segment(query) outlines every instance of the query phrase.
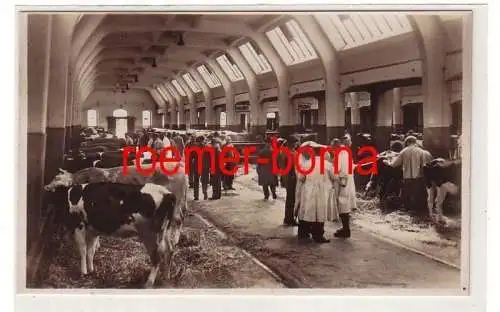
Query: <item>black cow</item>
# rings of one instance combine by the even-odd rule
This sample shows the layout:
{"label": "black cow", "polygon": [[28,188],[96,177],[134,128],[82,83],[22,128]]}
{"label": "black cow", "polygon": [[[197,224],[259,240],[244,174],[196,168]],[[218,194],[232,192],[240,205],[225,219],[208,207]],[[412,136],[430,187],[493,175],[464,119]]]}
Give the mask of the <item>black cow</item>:
{"label": "black cow", "polygon": [[100,153],[94,153],[90,154],[90,155],[80,151],[74,151],[64,155],[63,160],[63,164],[62,168],[66,170],[71,173],[74,173],[86,168],[94,167],[94,163],[100,159]]}
{"label": "black cow", "polygon": [[[443,211],[443,204],[448,195],[456,196],[460,196],[461,176],[461,160],[445,160],[441,158],[434,159],[423,168],[425,181],[428,194],[428,206],[430,217],[439,222],[444,222]],[[434,218],[436,212],[436,219]]]}
{"label": "black cow", "polygon": [[[97,168],[109,168],[118,167],[123,165],[123,151],[119,150],[117,151],[111,151],[105,152],[101,154],[100,160],[93,162],[93,166]],[[127,165],[135,165],[134,161],[136,157],[136,153],[129,153],[128,156],[127,161]]]}
{"label": "black cow", "polygon": [[372,174],[368,183],[366,186],[365,191],[368,192],[376,189],[381,202],[383,202],[390,197],[400,197],[402,186],[402,172],[401,168],[395,168],[388,165],[383,162],[387,158],[387,154],[391,153],[394,157],[395,153],[387,152],[379,154],[377,161],[378,174]]}
{"label": "black cow", "polygon": [[80,268],[82,276],[94,271],[93,259],[99,244],[99,235],[125,237],[138,236],[143,242],[151,258],[151,269],[144,287],[148,288],[153,286],[163,260],[167,265],[167,277],[169,277],[171,260],[174,250],[179,238],[182,225],[182,221],[175,212],[176,197],[164,186],[148,183],[144,185],[135,185],[111,183],[96,183],[75,185],[68,187],[60,186],[52,190],[51,201],[58,209],[58,220],[62,220],[65,227],[73,233],[80,256]]}

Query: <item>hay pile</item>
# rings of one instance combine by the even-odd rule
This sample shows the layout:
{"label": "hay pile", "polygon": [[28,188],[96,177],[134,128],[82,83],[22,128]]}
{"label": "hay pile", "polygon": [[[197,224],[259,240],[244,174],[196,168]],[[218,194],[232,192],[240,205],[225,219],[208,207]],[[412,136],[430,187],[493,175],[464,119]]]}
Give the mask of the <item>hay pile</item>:
{"label": "hay pile", "polygon": [[[149,257],[141,242],[136,238],[125,239],[110,237],[101,237],[100,242],[101,246],[96,253],[94,261],[96,272],[86,277],[81,277],[79,271],[80,259],[74,243],[70,237],[61,237],[55,234],[49,251],[50,260],[43,264],[42,280],[39,287],[46,288],[141,288],[149,272]],[[170,281],[163,274],[158,276],[156,284],[160,287],[193,288],[224,288],[233,287],[236,282],[231,273],[237,269],[245,259],[245,255],[239,250],[231,246],[212,229],[195,217],[188,217],[173,261]]]}
{"label": "hay pile", "polygon": [[424,220],[413,217],[407,212],[399,210],[393,211],[389,213],[384,213],[380,208],[380,203],[378,199],[370,199],[368,200],[357,197],[358,209],[354,214],[354,218],[361,218],[374,224],[385,224],[393,230],[407,232],[421,233],[428,232],[437,232],[443,239],[451,240],[456,242],[460,240],[461,222],[459,217],[445,217],[445,223],[433,223],[429,220]]}

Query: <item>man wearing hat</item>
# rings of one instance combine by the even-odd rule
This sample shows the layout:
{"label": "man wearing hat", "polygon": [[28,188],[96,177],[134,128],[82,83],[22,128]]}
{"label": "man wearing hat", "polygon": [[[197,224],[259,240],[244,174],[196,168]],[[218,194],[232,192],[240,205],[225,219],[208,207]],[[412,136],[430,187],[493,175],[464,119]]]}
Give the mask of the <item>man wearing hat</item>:
{"label": "man wearing hat", "polygon": [[221,150],[221,142],[216,138],[212,138],[211,145],[214,150],[215,164],[214,173],[210,172],[210,181],[212,188],[212,196],[209,200],[216,200],[221,198],[222,184],[222,173],[220,167],[219,161]]}
{"label": "man wearing hat", "polygon": [[258,155],[258,159],[263,160],[257,166],[258,184],[262,186],[264,194],[264,199],[268,201],[270,194],[269,190],[271,191],[273,199],[277,199],[276,188],[278,184],[278,177],[274,174],[272,164],[272,155],[271,138],[267,138],[265,146],[260,150]]}
{"label": "man wearing hat", "polygon": [[[194,200],[199,200],[199,185],[201,181],[204,200],[208,199],[207,191],[210,178],[210,172],[211,158],[210,154],[206,152],[201,155],[202,159],[202,164],[201,169],[198,165],[198,153],[192,152],[190,155],[191,166],[190,169],[190,174],[192,173],[193,178]],[[200,148],[202,151],[205,144],[205,138],[202,136],[198,136],[194,139],[195,141],[194,146]]]}
{"label": "man wearing hat", "polygon": [[423,168],[432,158],[431,154],[427,151],[418,146],[416,137],[412,135],[405,138],[405,148],[392,161],[384,160],[384,163],[393,167],[402,167],[403,175],[403,182],[402,199],[406,210],[422,214],[428,211],[426,207],[427,203],[426,200],[427,196],[423,174]]}
{"label": "man wearing hat", "polygon": [[[223,182],[223,188],[225,191],[228,190],[235,190],[233,186],[234,175],[232,174],[224,174],[222,178]],[[228,134],[225,139],[225,143],[223,148],[225,147],[230,148],[234,148],[231,137]],[[225,170],[230,171],[234,170],[236,164],[232,162],[227,162],[225,165]],[[234,158],[234,155],[235,156],[233,152],[229,151],[230,152],[226,152],[224,156],[228,158]]]}

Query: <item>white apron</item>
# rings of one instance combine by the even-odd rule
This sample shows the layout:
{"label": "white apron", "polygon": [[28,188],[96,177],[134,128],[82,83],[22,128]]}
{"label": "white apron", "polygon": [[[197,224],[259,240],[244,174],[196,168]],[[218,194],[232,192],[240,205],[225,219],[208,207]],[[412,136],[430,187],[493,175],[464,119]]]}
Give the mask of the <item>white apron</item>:
{"label": "white apron", "polygon": [[[335,211],[333,184],[334,178],[332,164],[326,161],[323,174],[320,165],[321,157],[316,155],[313,171],[305,176],[297,171],[296,206],[296,215],[299,220],[310,222],[319,222],[332,221],[337,219]],[[303,158],[300,161],[302,168],[306,169],[311,166],[311,160],[307,160]]]}
{"label": "white apron", "polygon": [[[348,153],[344,152],[338,154],[339,170],[338,174],[338,179],[335,183],[335,187],[337,190],[337,207],[339,213],[349,213],[356,208],[356,192],[354,180],[354,174],[355,166],[353,165],[352,171],[353,172],[349,173],[349,163],[350,161]],[[341,186],[340,182],[341,178],[346,180],[345,186]]]}

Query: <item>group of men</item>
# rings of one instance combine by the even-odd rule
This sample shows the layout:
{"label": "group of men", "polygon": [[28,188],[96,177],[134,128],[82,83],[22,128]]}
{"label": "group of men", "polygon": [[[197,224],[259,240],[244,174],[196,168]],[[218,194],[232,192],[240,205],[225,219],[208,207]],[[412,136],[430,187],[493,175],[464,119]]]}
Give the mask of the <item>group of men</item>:
{"label": "group of men", "polygon": [[[221,198],[222,194],[222,190],[234,190],[233,184],[234,174],[228,174],[234,169],[236,164],[231,162],[227,162],[223,171],[218,160],[219,160],[223,151],[224,147],[234,147],[230,136],[222,136],[217,132],[207,135],[190,135],[187,141],[186,148],[197,147],[201,150],[213,150],[213,154],[205,152],[200,155],[193,150],[187,157],[186,161],[190,163],[189,178],[189,183],[194,192],[194,201],[199,200],[199,188],[201,184],[204,201],[208,199],[208,186],[212,186],[212,195],[209,200],[216,200]],[[229,151],[225,157],[230,158],[234,156]],[[197,157],[202,157],[201,162]],[[201,168],[198,167],[201,163]],[[207,147],[211,149],[204,149]]]}
{"label": "group of men", "polygon": [[[189,162],[189,185],[193,190],[194,200],[200,200],[200,183],[204,200],[216,200],[221,198],[223,190],[234,190],[233,183],[234,175],[226,173],[232,170],[235,164],[230,162],[226,163],[224,173],[218,161],[212,162],[212,156],[216,160],[220,159],[224,146],[233,146],[230,136],[223,136],[217,132],[202,135],[197,133],[181,134],[173,132],[164,133],[144,132],[139,135],[137,145],[142,146],[147,145],[159,151],[170,144],[177,146],[182,157],[189,157],[183,161]],[[401,197],[405,209],[416,212],[425,211],[427,195],[423,172],[424,166],[432,160],[432,155],[422,147],[413,133],[405,135],[403,149],[391,154],[390,159],[382,156],[384,164],[396,168],[401,168],[403,180]],[[296,202],[301,195],[296,194],[297,186],[300,179],[297,175],[295,168],[291,168],[285,176],[280,177],[272,172],[272,148],[271,139],[267,138],[265,146],[259,151],[259,159],[269,158],[269,163],[257,166],[258,182],[262,187],[265,200],[277,198],[276,188],[278,187],[280,180],[287,191],[284,224],[290,226],[294,226],[309,222],[313,222],[316,228],[309,231],[316,241],[325,241],[323,228],[324,220],[335,218],[333,216],[312,221],[297,220],[298,215]],[[355,206],[355,201],[350,201],[350,206],[337,216],[344,226],[335,236],[350,237],[349,218],[349,213]],[[352,142],[350,134],[346,133],[342,138],[332,140],[331,144],[334,148],[343,145],[351,146]],[[213,149],[214,154],[208,153],[198,154],[196,151],[183,156],[184,147],[197,147],[203,150],[204,146]],[[292,151],[299,147],[300,141],[290,138],[279,142],[287,145]],[[302,196],[301,207],[310,206],[306,199]],[[212,197],[208,197],[208,186],[212,187]],[[307,237],[307,230],[298,231]],[[352,200],[353,194],[349,194],[349,199]],[[223,155],[228,158],[234,155]],[[203,157],[200,162],[197,157]],[[331,183],[337,183],[333,179]],[[355,193],[355,189],[350,192]]]}

